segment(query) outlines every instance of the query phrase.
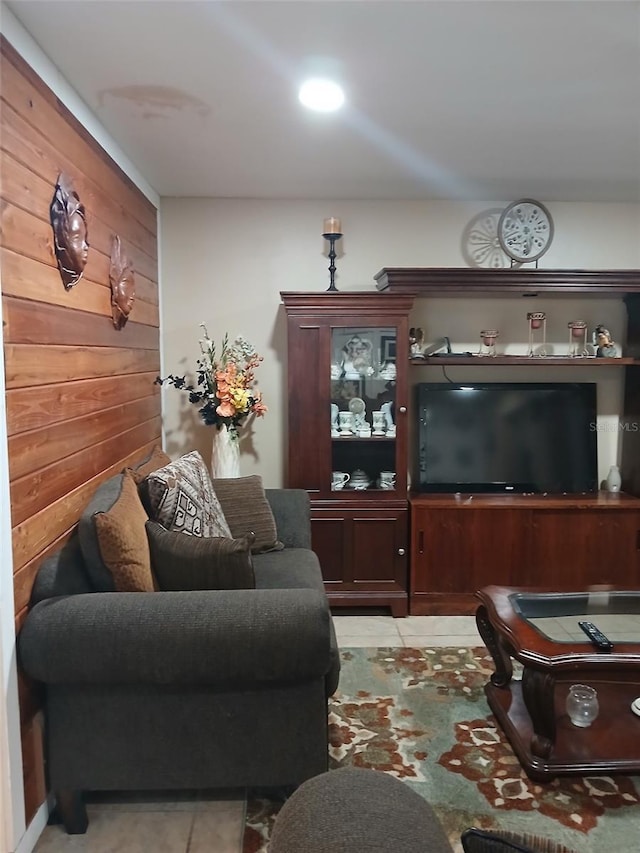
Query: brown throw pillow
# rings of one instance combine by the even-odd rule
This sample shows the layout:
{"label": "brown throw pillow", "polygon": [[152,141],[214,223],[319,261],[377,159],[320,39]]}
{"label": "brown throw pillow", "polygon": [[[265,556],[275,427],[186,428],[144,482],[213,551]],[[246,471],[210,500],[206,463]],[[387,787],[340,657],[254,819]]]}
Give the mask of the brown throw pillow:
{"label": "brown throw pillow", "polygon": [[116,590],[123,592],[141,592],[154,591],[154,581],[152,573],[149,547],[145,527],[148,517],[139,497],[137,487],[130,474],[125,473],[122,478],[122,485],[119,497],[108,511],[95,513],[94,520],[99,549],[104,563],[112,574]]}
{"label": "brown throw pillow", "polygon": [[213,490],[209,473],[199,452],[194,451],[148,475],[144,482],[145,498],[150,517],[161,524],[167,529],[201,537],[231,537],[231,533],[219,502]]}
{"label": "brown throw pillow", "polygon": [[148,475],[161,468],[171,463],[171,459],[162,449],[158,444],[152,448],[150,455],[138,465],[132,468],[124,469],[130,472],[136,484],[140,485]]}
{"label": "brown throw pillow", "polygon": [[255,542],[252,548],[253,554],[284,549],[283,543],[278,541],[275,520],[264,491],[261,477],[257,475],[251,476],[228,479],[217,479],[213,481],[214,491],[218,498],[233,537],[238,538],[251,533],[255,533]]}
{"label": "brown throw pillow", "polygon": [[222,589],[255,589],[255,580],[250,549],[252,537],[234,539],[219,537],[207,538],[190,536],[180,532],[169,531],[156,522],[149,520],[146,525],[152,564],[161,591],[211,590]]}

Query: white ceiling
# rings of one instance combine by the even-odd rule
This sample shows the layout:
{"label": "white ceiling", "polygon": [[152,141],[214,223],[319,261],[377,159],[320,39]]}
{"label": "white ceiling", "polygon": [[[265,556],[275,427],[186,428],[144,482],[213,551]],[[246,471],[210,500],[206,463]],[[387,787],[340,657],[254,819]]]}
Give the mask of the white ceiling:
{"label": "white ceiling", "polygon": [[[399,199],[449,198],[511,200],[527,196],[549,201],[640,201],[640,3],[633,0],[391,0],[205,1],[84,0],[73,2],[19,0],[7,4],[160,195],[256,198]],[[348,104],[339,114],[310,114],[297,103],[297,84],[305,73],[325,68],[341,77]]]}

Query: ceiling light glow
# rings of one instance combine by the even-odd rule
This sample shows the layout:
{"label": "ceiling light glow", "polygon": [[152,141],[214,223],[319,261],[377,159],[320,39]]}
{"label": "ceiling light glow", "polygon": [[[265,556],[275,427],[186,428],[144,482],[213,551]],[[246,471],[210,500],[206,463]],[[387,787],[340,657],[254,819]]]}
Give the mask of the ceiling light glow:
{"label": "ceiling light glow", "polygon": [[299,91],[299,99],[302,104],[308,108],[316,111],[325,112],[331,112],[337,110],[344,104],[345,98],[342,88],[336,83],[328,79],[322,78],[311,78],[302,84]]}

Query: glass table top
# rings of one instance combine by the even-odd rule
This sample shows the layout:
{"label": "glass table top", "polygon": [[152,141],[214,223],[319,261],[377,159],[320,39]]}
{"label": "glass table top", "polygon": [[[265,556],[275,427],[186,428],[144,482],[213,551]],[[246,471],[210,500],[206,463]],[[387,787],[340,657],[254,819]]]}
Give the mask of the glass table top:
{"label": "glass table top", "polygon": [[555,642],[578,643],[590,643],[589,639],[578,625],[579,621],[590,621],[614,643],[640,643],[640,592],[613,591],[579,593],[517,593],[509,596],[514,610],[544,636]]}

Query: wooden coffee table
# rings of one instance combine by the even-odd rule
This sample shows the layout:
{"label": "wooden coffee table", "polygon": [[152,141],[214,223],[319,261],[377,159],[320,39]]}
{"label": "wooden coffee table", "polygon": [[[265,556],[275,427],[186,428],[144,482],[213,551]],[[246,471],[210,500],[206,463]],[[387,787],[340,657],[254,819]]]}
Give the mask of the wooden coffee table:
{"label": "wooden coffee table", "polygon": [[[584,775],[594,773],[636,773],[640,771],[640,718],[632,712],[630,705],[640,694],[640,592],[584,593],[541,593],[531,590],[488,585],[475,594],[480,602],[476,615],[478,629],[495,663],[495,672],[485,687],[488,703],[528,776],[535,781],[548,781],[559,775]],[[574,727],[566,713],[565,704],[569,686],[575,683],[589,684],[597,690],[600,709],[597,719],[587,728]],[[598,652],[576,624],[581,619],[593,622],[615,643],[610,654]],[[513,678],[513,658],[523,664],[522,681]]]}

